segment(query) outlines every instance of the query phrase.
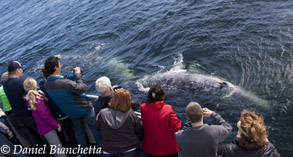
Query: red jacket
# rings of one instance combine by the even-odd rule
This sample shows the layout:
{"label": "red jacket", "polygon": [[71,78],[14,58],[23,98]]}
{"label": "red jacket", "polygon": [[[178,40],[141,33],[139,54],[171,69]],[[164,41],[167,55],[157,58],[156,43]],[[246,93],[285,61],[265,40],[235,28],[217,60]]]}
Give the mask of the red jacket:
{"label": "red jacket", "polygon": [[176,142],[175,134],[181,127],[181,121],[177,117],[174,111],[172,106],[165,104],[163,100],[149,104],[142,104],[141,109],[141,117],[143,124],[145,134],[144,139],[143,145],[143,149],[147,152],[154,155],[169,155],[178,153],[180,151],[179,147]]}

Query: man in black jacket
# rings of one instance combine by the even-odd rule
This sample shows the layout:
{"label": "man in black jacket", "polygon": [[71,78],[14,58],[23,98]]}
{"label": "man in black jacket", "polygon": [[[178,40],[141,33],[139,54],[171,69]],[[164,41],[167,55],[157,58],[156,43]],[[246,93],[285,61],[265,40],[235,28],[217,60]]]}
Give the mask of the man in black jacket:
{"label": "man in black jacket", "polygon": [[[105,76],[103,76],[96,80],[95,85],[95,87],[98,92],[101,96],[96,100],[93,102],[93,106],[95,110],[95,118],[100,111],[101,110],[105,108],[109,108],[109,105],[108,105],[112,98],[115,91],[121,89],[121,87],[119,86],[112,86],[109,78]],[[132,108],[135,112],[140,106],[140,104],[138,100],[134,99],[132,101]]]}
{"label": "man in black jacket", "polygon": [[31,111],[28,110],[25,102],[23,98],[26,94],[25,89],[24,91],[23,83],[25,79],[21,77],[23,77],[23,70],[22,66],[19,62],[15,61],[14,61],[10,63],[8,67],[9,77],[4,83],[3,87],[7,97],[11,105],[12,109],[13,112],[17,122],[23,130],[31,145],[34,146],[41,145],[45,142],[41,139],[41,137],[38,133]]}

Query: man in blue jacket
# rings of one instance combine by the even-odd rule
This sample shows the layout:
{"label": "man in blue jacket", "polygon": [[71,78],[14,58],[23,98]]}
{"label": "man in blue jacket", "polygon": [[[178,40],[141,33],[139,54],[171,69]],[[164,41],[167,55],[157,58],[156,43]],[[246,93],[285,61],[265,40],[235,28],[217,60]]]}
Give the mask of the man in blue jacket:
{"label": "man in blue jacket", "polygon": [[83,80],[81,75],[81,71],[79,67],[74,68],[74,76],[76,81],[69,80],[60,75],[62,67],[59,58],[54,56],[51,56],[46,60],[45,65],[45,69],[49,76],[45,84],[45,88],[48,94],[51,98],[64,113],[69,116],[72,121],[76,139],[78,144],[80,144],[83,148],[87,147],[86,133],[85,132],[84,123],[86,122],[93,134],[96,140],[97,146],[100,146],[100,140],[96,137],[99,132],[93,129],[94,119],[95,113],[92,105],[90,101],[86,97],[82,95],[86,90],[86,85]]}

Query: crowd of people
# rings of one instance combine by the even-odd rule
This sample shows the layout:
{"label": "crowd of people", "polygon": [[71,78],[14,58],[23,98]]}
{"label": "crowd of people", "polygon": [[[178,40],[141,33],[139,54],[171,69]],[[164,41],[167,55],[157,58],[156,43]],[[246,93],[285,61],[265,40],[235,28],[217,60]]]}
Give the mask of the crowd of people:
{"label": "crowd of people", "polygon": [[[92,102],[85,94],[87,87],[82,78],[80,67],[73,68],[73,79],[64,78],[61,74],[62,66],[58,57],[52,56],[46,60],[42,69],[45,78],[39,84],[39,91],[37,81],[32,78],[23,78],[23,66],[17,61],[11,62],[8,67],[8,72],[3,73],[1,77],[2,86],[0,88],[0,102],[3,106],[0,110],[0,145],[7,145],[12,150],[20,148],[13,145],[21,145],[25,147],[39,147],[45,144],[60,147],[85,148],[89,146],[88,134],[93,135],[96,147],[101,147],[101,156],[117,157],[160,156],[208,157],[212,156],[231,157],[244,157],[248,156],[253,157],[280,156],[276,149],[268,139],[267,129],[263,118],[259,113],[243,110],[237,124],[238,134],[231,143],[219,146],[232,131],[232,126],[218,114],[206,108],[202,108],[197,102],[190,102],[185,109],[187,121],[183,127],[171,105],[165,104],[166,96],[164,88],[159,85],[152,86],[146,95],[146,102],[140,106],[139,101],[135,100],[127,89],[111,85],[110,79],[104,76],[96,80],[95,87],[100,96]],[[204,124],[203,118],[211,118],[217,124],[213,125]],[[57,154],[53,156],[88,156],[88,154]],[[13,156],[26,156],[26,154],[12,154],[16,151],[11,151],[6,155]],[[140,108],[141,115],[134,112]],[[45,156],[51,154],[39,154]]]}

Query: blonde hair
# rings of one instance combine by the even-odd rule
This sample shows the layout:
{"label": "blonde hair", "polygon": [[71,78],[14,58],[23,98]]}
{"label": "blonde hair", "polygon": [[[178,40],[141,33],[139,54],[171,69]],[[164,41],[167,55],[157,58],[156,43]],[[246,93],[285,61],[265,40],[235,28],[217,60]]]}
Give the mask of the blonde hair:
{"label": "blonde hair", "polygon": [[266,127],[264,123],[263,117],[259,113],[251,112],[245,110],[243,111],[242,111],[240,119],[238,123],[237,124],[238,130],[240,133],[240,138],[239,145],[247,149],[258,149],[264,147],[267,143],[267,134]]}
{"label": "blonde hair", "polygon": [[122,112],[126,112],[130,110],[131,106],[131,96],[129,91],[125,89],[119,89],[119,90],[115,92],[113,97],[112,98],[110,103],[109,104],[110,107],[116,110],[118,110]]}
{"label": "blonde hair", "polygon": [[40,93],[37,92],[37,83],[35,79],[31,78],[27,78],[24,82],[23,85],[26,92],[28,92],[27,95],[28,95],[28,99],[30,107],[30,109],[35,110],[36,110],[36,103],[37,103],[35,98],[37,97],[35,96],[38,96],[44,99],[44,100],[48,100],[45,96],[40,94]]}

